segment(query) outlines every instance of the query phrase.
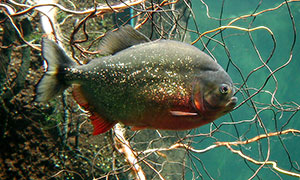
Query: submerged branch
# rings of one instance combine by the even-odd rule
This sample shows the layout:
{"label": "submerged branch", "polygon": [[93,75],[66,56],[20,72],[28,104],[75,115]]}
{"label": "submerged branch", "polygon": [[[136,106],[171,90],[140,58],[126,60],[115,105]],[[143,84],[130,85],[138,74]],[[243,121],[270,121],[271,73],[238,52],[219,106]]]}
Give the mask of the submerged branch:
{"label": "submerged branch", "polygon": [[243,145],[259,141],[260,140],[268,137],[277,136],[290,133],[296,134],[296,133],[300,134],[300,130],[294,129],[288,129],[286,130],[277,132],[273,132],[266,134],[262,134],[252,138],[245,141],[224,142],[215,142],[215,144],[207,147],[203,149],[196,149],[188,145],[181,143],[176,143],[171,146],[166,148],[162,148],[150,149],[140,152],[140,153],[147,154],[156,152],[156,153],[161,156],[165,156],[160,152],[164,151],[168,151],[176,149],[183,149],[196,153],[203,153],[218,147],[226,146],[229,150],[236,154],[240,155],[243,158],[255,164],[260,165],[272,165],[272,168],[277,171],[284,174],[291,176],[300,177],[300,174],[289,171],[279,168],[276,162],[272,161],[257,161],[250,157],[244,154],[240,151],[232,148],[231,145],[237,146],[238,145]]}
{"label": "submerged branch", "polygon": [[287,175],[296,177],[300,177],[300,174],[289,171],[283,169],[278,167],[277,163],[273,161],[258,161],[242,153],[240,150],[236,150],[232,148],[229,144],[226,144],[226,147],[232,152],[239,155],[243,158],[255,164],[260,165],[271,165],[273,169],[280,173]]}
{"label": "submerged branch", "polygon": [[118,151],[122,154],[123,154],[127,162],[132,166],[132,170],[137,180],[145,180],[146,178],[145,174],[140,165],[139,164],[139,160],[137,156],[137,154],[131,147],[129,143],[126,139],[124,135],[124,133],[125,129],[119,124],[117,124],[114,129],[115,137],[115,146]]}
{"label": "submerged branch", "polygon": [[[81,15],[93,13],[96,9],[96,15],[101,14],[108,12],[112,12],[127,8],[131,6],[134,6],[142,3],[146,0],[144,0],[124,1],[124,2],[114,5],[104,4],[100,6],[93,8],[95,7],[82,11],[78,11],[69,9],[57,3],[47,2],[49,3],[37,4],[32,6],[19,3],[12,0],[7,1],[17,6],[24,7],[28,8],[24,10],[19,12],[16,12],[12,15],[16,16],[21,15],[30,11],[38,7],[49,6],[57,7],[58,8],[63,11],[67,13]],[[1,7],[1,3],[0,5]]]}

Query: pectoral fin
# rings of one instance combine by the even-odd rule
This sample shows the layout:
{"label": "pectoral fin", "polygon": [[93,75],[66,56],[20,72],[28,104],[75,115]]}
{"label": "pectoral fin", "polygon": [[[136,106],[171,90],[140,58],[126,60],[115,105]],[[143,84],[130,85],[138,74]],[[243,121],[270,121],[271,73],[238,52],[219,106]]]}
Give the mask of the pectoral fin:
{"label": "pectoral fin", "polygon": [[170,113],[174,116],[197,116],[198,114],[199,113],[190,112],[176,111],[170,111]]}

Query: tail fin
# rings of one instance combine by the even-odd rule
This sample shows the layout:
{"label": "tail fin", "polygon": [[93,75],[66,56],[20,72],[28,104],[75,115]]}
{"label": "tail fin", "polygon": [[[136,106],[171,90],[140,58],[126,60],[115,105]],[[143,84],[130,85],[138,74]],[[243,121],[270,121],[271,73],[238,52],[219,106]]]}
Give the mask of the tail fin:
{"label": "tail fin", "polygon": [[67,88],[67,84],[63,81],[63,74],[59,72],[61,71],[66,67],[70,67],[76,65],[76,63],[66,55],[65,51],[54,42],[48,39],[42,39],[42,55],[43,57],[46,61],[48,66],[46,72],[38,84],[36,92],[37,92],[36,101],[41,102],[46,101],[52,98],[60,93]]}

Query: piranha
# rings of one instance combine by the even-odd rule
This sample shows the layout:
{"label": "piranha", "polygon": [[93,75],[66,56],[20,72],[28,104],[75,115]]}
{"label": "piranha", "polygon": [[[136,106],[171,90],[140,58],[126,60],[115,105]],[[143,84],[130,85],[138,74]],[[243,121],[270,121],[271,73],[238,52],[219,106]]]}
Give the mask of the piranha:
{"label": "piranha", "polygon": [[222,67],[207,54],[190,44],[172,40],[162,40],[150,41],[146,36],[128,25],[122,27],[117,31],[108,33],[100,43],[100,50],[105,56],[95,59],[84,65],[79,65],[66,55],[65,51],[54,42],[48,39],[42,39],[42,55],[48,65],[47,70],[37,86],[37,102],[45,102],[63,92],[66,88],[72,85],[74,99],[85,109],[90,112],[90,116],[94,129],[93,135],[104,133],[111,129],[115,124],[120,122],[127,126],[131,126],[133,130],[149,129],[170,130],[189,130],[211,122],[231,111],[237,103],[237,99],[234,95],[234,89],[232,80]]}

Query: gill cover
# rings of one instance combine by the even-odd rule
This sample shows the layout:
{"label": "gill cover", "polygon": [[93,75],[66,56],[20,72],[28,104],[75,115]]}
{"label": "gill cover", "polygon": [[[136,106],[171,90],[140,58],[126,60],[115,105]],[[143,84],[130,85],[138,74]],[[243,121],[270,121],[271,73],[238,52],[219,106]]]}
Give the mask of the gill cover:
{"label": "gill cover", "polygon": [[192,98],[192,102],[196,110],[202,114],[208,111],[214,111],[222,109],[227,109],[226,107],[230,101],[235,101],[236,98],[232,99],[234,92],[234,91],[231,78],[228,76],[226,72],[222,70],[217,70],[219,71],[210,71],[202,73],[201,75],[196,78],[195,79],[193,83]]}

